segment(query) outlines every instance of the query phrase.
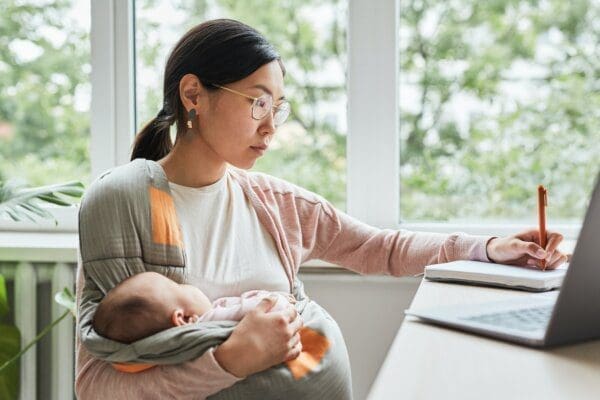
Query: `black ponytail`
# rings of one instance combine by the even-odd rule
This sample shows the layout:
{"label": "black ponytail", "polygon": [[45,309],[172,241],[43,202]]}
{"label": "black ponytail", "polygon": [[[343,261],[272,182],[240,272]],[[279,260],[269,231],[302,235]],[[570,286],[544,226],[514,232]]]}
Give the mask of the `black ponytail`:
{"label": "black ponytail", "polygon": [[147,123],[136,136],[135,142],[131,156],[131,160],[138,158],[145,158],[151,160],[157,161],[161,159],[171,151],[173,144],[170,135],[170,127],[175,121],[174,115],[168,115],[163,107],[156,117]]}
{"label": "black ponytail", "polygon": [[243,79],[267,63],[278,60],[284,76],[285,69],[276,50],[258,31],[238,21],[227,19],[217,19],[202,23],[189,30],[179,41],[170,53],[165,69],[163,91],[164,100],[162,109],[155,118],[146,124],[136,136],[131,159],[144,158],[157,161],[168,154],[173,146],[170,136],[170,126],[176,122],[177,136],[187,130],[187,114],[179,97],[179,83],[182,77],[189,73],[196,75],[206,90],[216,90],[213,84],[223,85]]}

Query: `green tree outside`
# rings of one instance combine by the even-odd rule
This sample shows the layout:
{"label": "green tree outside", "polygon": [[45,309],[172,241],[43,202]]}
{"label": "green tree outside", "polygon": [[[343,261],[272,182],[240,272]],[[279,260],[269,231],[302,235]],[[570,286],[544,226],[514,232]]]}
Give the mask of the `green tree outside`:
{"label": "green tree outside", "polygon": [[[549,215],[554,219],[577,221],[583,216],[594,180],[600,169],[600,101],[600,59],[598,55],[600,3],[594,0],[559,1],[513,0],[480,1],[472,0],[401,1],[401,98],[404,90],[415,95],[401,100],[401,216],[407,220],[440,220],[490,218],[505,220],[533,219],[535,214],[536,186],[541,183],[549,189]],[[515,96],[514,91],[526,91],[525,96]],[[451,107],[457,103],[466,107],[458,110]],[[469,118],[467,123],[460,123],[466,114]]]}
{"label": "green tree outside", "polygon": [[[513,220],[533,217],[535,208],[534,188],[541,182],[550,190],[550,217],[578,221],[584,212],[592,184],[600,166],[600,106],[600,62],[598,54],[600,5],[597,0],[500,0],[481,2],[473,0],[409,0],[400,2],[400,57],[401,215],[403,220]],[[289,122],[280,129],[269,152],[254,168],[289,180],[325,196],[341,209],[345,208],[346,131],[345,112],[347,1],[256,0],[245,2],[229,0],[137,0],[137,62],[139,68],[155,72],[151,82],[138,73],[137,127],[157,113],[162,99],[161,83],[166,53],[184,31],[207,18],[228,17],[239,19],[259,29],[280,50],[287,68],[286,94],[292,101],[293,113]],[[69,11],[78,2],[63,0],[46,3],[7,0],[0,7],[0,179],[19,177],[36,186],[69,179],[89,183],[89,106],[82,106],[89,93],[89,28],[74,20]],[[184,16],[174,25],[160,14],[165,7]],[[329,83],[327,71],[341,71]]]}
{"label": "green tree outside", "polygon": [[70,14],[75,2],[71,0],[63,0],[48,2],[7,0],[0,3],[0,180],[18,179],[36,186],[64,181],[77,180],[87,184],[90,178],[89,145],[90,42],[89,35],[89,26],[84,26]]}

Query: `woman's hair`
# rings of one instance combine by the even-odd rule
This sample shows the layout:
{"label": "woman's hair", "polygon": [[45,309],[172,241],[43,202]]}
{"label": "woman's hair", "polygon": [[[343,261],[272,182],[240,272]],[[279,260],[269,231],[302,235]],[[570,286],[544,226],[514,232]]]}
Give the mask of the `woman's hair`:
{"label": "woman's hair", "polygon": [[159,160],[169,153],[173,146],[170,136],[170,126],[176,122],[178,134],[185,131],[187,120],[187,112],[184,108],[179,95],[179,84],[182,77],[190,73],[196,75],[207,90],[217,90],[212,84],[223,85],[243,79],[264,65],[275,60],[279,62],[284,76],[285,69],[276,50],[258,31],[238,21],[227,19],[217,19],[204,22],[194,27],[183,36],[172,50],[166,63],[163,88],[163,106],[155,118],[148,122],[136,136],[131,159],[142,158]]}

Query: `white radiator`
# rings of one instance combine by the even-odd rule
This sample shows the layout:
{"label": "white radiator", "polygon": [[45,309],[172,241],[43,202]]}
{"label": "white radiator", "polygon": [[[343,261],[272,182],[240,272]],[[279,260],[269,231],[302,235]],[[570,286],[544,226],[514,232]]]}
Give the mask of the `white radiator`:
{"label": "white radiator", "polygon": [[[67,309],[54,302],[54,295],[66,286],[74,293],[75,264],[65,263],[39,263],[21,262],[15,265],[2,264],[0,270],[6,277],[8,286],[12,286],[10,303],[14,316],[14,322],[21,332],[21,347],[27,345],[48,324],[62,315]],[[57,325],[35,346],[22,356],[20,372],[20,400],[50,399],[55,400],[74,399],[74,318],[69,315]]]}

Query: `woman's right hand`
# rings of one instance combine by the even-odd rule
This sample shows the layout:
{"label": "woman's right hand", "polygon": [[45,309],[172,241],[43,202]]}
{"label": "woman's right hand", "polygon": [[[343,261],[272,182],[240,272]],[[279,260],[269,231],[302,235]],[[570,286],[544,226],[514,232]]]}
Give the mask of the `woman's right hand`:
{"label": "woman's right hand", "polygon": [[229,338],[214,350],[214,355],[217,361],[225,370],[238,377],[244,377],[259,372],[286,361],[294,359],[299,355],[302,349],[299,332],[303,325],[302,319],[292,304],[284,311],[269,312],[276,302],[276,298],[266,297],[256,307],[245,316],[236,327]]}

